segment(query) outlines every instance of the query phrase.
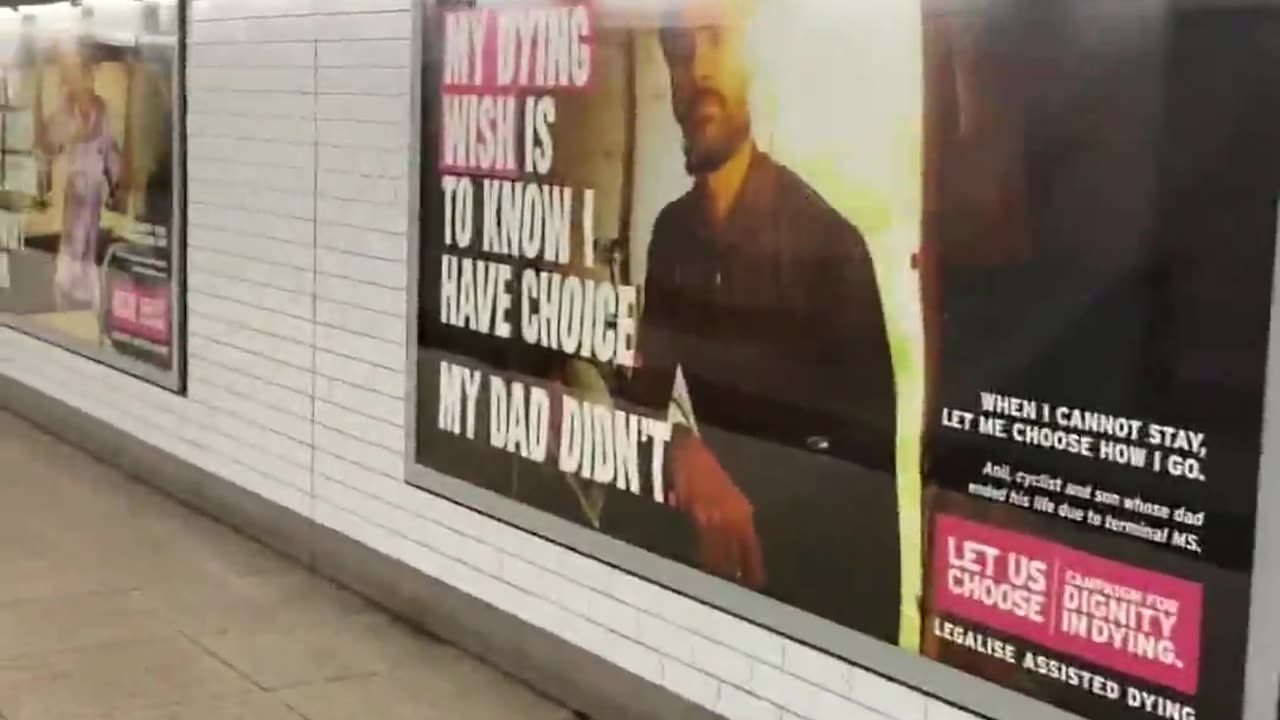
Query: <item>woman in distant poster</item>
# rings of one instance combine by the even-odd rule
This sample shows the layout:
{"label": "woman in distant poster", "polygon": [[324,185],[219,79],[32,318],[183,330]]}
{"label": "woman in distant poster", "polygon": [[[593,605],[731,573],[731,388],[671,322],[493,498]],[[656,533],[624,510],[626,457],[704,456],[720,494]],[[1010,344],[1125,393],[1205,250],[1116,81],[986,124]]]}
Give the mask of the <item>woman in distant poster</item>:
{"label": "woman in distant poster", "polygon": [[97,313],[101,304],[101,283],[96,261],[104,202],[125,184],[122,177],[125,166],[120,148],[116,145],[105,102],[95,91],[93,68],[79,45],[70,44],[57,50],[58,75],[64,95],[62,105],[46,118],[43,112],[43,93],[38,89],[35,94],[36,140],[39,150],[50,159],[64,153],[66,163],[61,232],[54,274],[54,297],[59,310],[92,308]]}

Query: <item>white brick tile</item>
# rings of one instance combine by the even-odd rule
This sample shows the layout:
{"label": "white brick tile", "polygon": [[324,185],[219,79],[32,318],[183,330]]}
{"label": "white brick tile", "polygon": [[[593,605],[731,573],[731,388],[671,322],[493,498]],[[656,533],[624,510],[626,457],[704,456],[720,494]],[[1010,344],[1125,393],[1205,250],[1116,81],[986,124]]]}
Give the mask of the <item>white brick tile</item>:
{"label": "white brick tile", "polygon": [[149,434],[155,447],[176,457],[182,458],[196,467],[201,467],[201,462],[208,462],[204,459],[208,453],[206,449],[177,435],[169,435],[162,432]]}
{"label": "white brick tile", "polygon": [[443,504],[437,501],[429,501],[425,505],[429,512],[456,527],[465,527],[468,533],[483,533],[487,541],[499,548],[544,569],[555,570],[559,556],[565,553],[564,548],[524,532],[515,527],[501,523],[479,522],[476,515],[455,505]]}
{"label": "white brick tile", "polygon": [[210,137],[196,135],[188,139],[188,164],[207,159],[222,161],[232,158],[247,165],[256,166],[301,168],[310,171],[315,167],[315,149],[311,144],[276,141],[261,141],[231,138]]}
{"label": "white brick tile", "polygon": [[207,339],[197,335],[188,338],[188,353],[193,367],[202,362],[215,364],[245,376],[275,383],[300,393],[310,393],[312,378],[309,368],[305,369],[289,365],[253,352],[249,352],[219,341]]}
{"label": "white brick tile", "polygon": [[619,573],[614,576],[611,592],[617,599],[663,618],[679,626],[687,628],[692,623],[687,614],[695,607],[696,603],[633,575],[625,573]]}
{"label": "white brick tile", "polygon": [[200,180],[192,180],[189,184],[189,198],[191,202],[220,207],[235,211],[245,210],[311,221],[315,213],[315,197],[310,193],[304,195],[294,191],[287,192],[232,185],[225,183]]}
{"label": "white brick tile", "polygon": [[[368,95],[384,95],[388,96],[407,95],[411,92],[411,77],[408,69],[376,68],[319,68],[317,90],[321,93]],[[334,18],[335,24],[341,24],[344,18]]]}
{"label": "white brick tile", "polygon": [[403,372],[405,368],[405,351],[403,346],[374,338],[349,332],[326,326],[316,326],[316,347],[331,352],[367,362],[391,370]]}
{"label": "white brick tile", "polygon": [[376,366],[360,360],[318,349],[315,355],[316,370],[319,375],[340,379],[352,384],[394,399],[404,398],[406,390],[406,379],[403,373]]}
{"label": "white brick tile", "polygon": [[221,297],[201,293],[193,290],[188,293],[188,306],[191,311],[226,323],[231,326],[244,327],[304,344],[310,344],[313,332],[313,325],[309,321],[259,308]]}
{"label": "white brick tile", "polygon": [[314,271],[265,262],[195,246],[188,251],[188,263],[199,265],[201,272],[258,284],[298,294],[309,295],[314,292]]}
{"label": "white brick tile", "polygon": [[704,707],[714,708],[718,704],[721,683],[713,677],[669,657],[664,657],[662,661],[663,669],[662,685],[678,695]]}
{"label": "white brick tile", "polygon": [[719,698],[715,710],[730,720],[781,720],[781,709],[757,697],[751,695],[731,685],[722,685]]}
{"label": "white brick tile", "polygon": [[406,535],[403,513],[400,509],[358,489],[359,484],[350,484],[325,476],[322,472],[317,478],[315,489],[316,496],[326,502],[332,504],[402,536]]}
{"label": "white brick tile", "polygon": [[421,572],[458,587],[453,580],[464,566],[460,563],[413,542],[406,542],[404,561]]}
{"label": "white brick tile", "polygon": [[[317,474],[326,478],[332,482],[338,482],[348,487],[363,487],[385,476],[380,475],[371,470],[328,452],[322,447],[316,446],[314,454],[314,468]],[[318,484],[317,489],[318,494],[326,496],[333,493],[329,490]]]}
{"label": "white brick tile", "polygon": [[[475,596],[502,610],[517,616],[533,598],[504,583],[492,575],[477,569],[466,563],[457,561],[442,555],[447,560],[453,563],[450,567],[459,581],[459,586]],[[551,618],[554,623],[557,614],[549,613],[543,616]]]}
{"label": "white brick tile", "polygon": [[223,138],[282,142],[294,144],[305,144],[314,142],[316,134],[315,122],[306,118],[283,118],[210,113],[190,116],[187,122],[188,133],[191,137],[202,138]]}
{"label": "white brick tile", "polygon": [[214,343],[220,343],[252,353],[299,368],[311,369],[314,349],[308,345],[294,342],[244,327],[239,327],[194,312],[189,315],[189,331],[192,337],[198,337]]}
{"label": "white brick tile", "polygon": [[241,258],[262,261],[268,264],[296,269],[310,275],[314,273],[314,250],[306,245],[232,231],[221,230],[197,225],[188,228],[188,243],[191,248],[203,249]]}
{"label": "white brick tile", "polygon": [[188,167],[189,182],[201,181],[231,184],[250,190],[261,189],[291,192],[306,196],[313,202],[310,196],[316,184],[316,176],[306,169],[279,167],[250,166],[224,159],[224,161],[205,160]]}
{"label": "white brick tile", "polygon": [[786,671],[839,694],[848,696],[852,691],[852,668],[847,662],[830,655],[789,640],[784,642],[784,654],[783,667]]}
{"label": "white brick tile", "polygon": [[249,23],[242,19],[216,20],[211,19],[192,22],[188,38],[189,44],[194,45],[205,43],[243,43],[250,40]]}
{"label": "white brick tile", "polygon": [[[382,476],[375,476],[358,486],[361,490],[403,508],[409,513],[427,522],[480,541],[492,547],[482,533],[468,532],[466,528],[450,522],[444,517],[432,510],[438,503],[445,502],[439,497],[422,491],[403,482]],[[495,566],[494,575],[501,575],[500,568]]]}
{"label": "white brick tile", "polygon": [[[249,92],[207,89],[198,87],[188,87],[188,108],[190,116],[205,114],[220,114],[262,117],[299,118],[313,120],[317,107],[317,97],[311,93]],[[189,163],[189,172],[196,165]]]}
{"label": "white brick tile", "polygon": [[503,559],[497,551],[481,542],[436,523],[418,519],[407,531],[407,535],[415,542],[443,553],[494,576],[502,575]]}
{"label": "white brick tile", "polygon": [[[409,540],[434,550],[442,550],[429,543],[423,543],[421,537],[415,537],[414,533],[434,524],[424,522],[395,505],[363,491],[363,483],[353,484],[325,477],[322,470],[322,475],[317,478],[315,489],[317,497],[388,529]],[[461,555],[466,556],[465,550]]]}
{"label": "white brick tile", "polygon": [[617,636],[596,624],[585,620],[579,615],[558,605],[552,604],[555,612],[549,614],[549,623],[545,628],[599,657],[607,659],[612,645]]}
{"label": "white brick tile", "polygon": [[221,20],[239,18],[251,18],[308,14],[314,11],[315,0],[199,0],[192,4],[191,16],[194,21]]}
{"label": "white brick tile", "polygon": [[[317,219],[333,223],[343,223],[357,227],[391,233],[405,233],[408,228],[408,204],[392,203],[370,203],[321,197],[317,201]],[[402,266],[398,274],[402,276],[406,275],[406,269]]]}
{"label": "white brick tile", "polygon": [[858,702],[882,713],[889,714],[896,720],[925,720],[927,703],[927,698],[915,691],[902,685],[859,668],[852,668],[852,695]]}
{"label": "white brick tile", "polygon": [[[351,200],[384,205],[407,203],[407,188],[405,182],[401,181],[372,177],[352,173],[336,172],[320,172],[317,177],[317,191],[321,196],[342,200]],[[398,233],[386,233],[403,239],[404,234]]]}
{"label": "white brick tile", "polygon": [[318,120],[317,137],[321,144],[338,147],[366,148],[400,152],[407,152],[411,135],[410,127],[406,118],[400,118],[398,122],[374,122],[343,120]]}
{"label": "white brick tile", "polygon": [[402,400],[352,385],[346,382],[322,376],[316,376],[316,397],[338,406],[348,408],[367,416],[379,419],[388,423],[403,426],[406,408]]}
{"label": "white brick tile", "polygon": [[314,402],[311,396],[269,381],[206,361],[202,359],[193,358],[189,363],[189,382],[212,385],[244,397],[253,398],[267,406],[307,419],[311,417]]}
{"label": "white brick tile", "polygon": [[358,4],[354,4],[352,0],[312,0],[314,4],[314,12],[319,13],[325,13],[340,14],[357,12],[366,13],[373,13],[393,11],[403,11],[408,10],[412,7],[411,0],[358,0]]}
{"label": "white brick tile", "polygon": [[501,582],[486,574],[476,570],[467,564],[456,561],[450,567],[449,582],[465,592],[479,598],[484,599],[494,606],[511,613],[518,611],[520,602],[515,593]]}
{"label": "white brick tile", "polygon": [[315,405],[315,418],[316,422],[364,441],[387,449],[402,454],[405,448],[405,432],[402,426],[383,422],[327,402],[317,401]]}
{"label": "white brick tile", "polygon": [[655,586],[641,579],[620,576],[613,590],[615,595],[625,602],[644,607],[675,624],[682,626],[724,645],[738,649],[743,653],[776,665],[782,664],[782,638],[775,634],[691,599]]}
{"label": "white brick tile", "polygon": [[316,255],[317,269],[320,273],[402,291],[407,286],[406,266],[401,263],[325,249],[319,249]]}
{"label": "white brick tile", "polygon": [[568,641],[568,635],[563,628],[572,624],[572,616],[561,608],[542,598],[521,591],[508,585],[503,584],[504,591],[500,591],[499,597],[491,602],[494,606],[507,611],[535,627],[555,632]]}
{"label": "white brick tile", "polygon": [[774,666],[756,661],[752,663],[752,674],[749,687],[752,693],[806,717],[815,717],[819,693],[828,692],[780,670]]}
{"label": "white brick tile", "polygon": [[640,613],[635,609],[602,594],[584,589],[580,592],[587,593],[587,616],[601,625],[625,636],[643,640],[638,631],[639,622],[638,617]]}
{"label": "white brick tile", "polygon": [[211,386],[196,385],[189,389],[188,396],[194,401],[211,408],[216,408],[242,421],[255,425],[260,429],[253,433],[253,437],[260,438],[264,448],[275,445],[271,432],[284,436],[279,444],[283,453],[294,453],[293,457],[300,463],[309,462],[309,451],[307,447],[311,441],[311,424],[309,419],[273,409],[252,399],[242,397]]}
{"label": "white brick tile", "polygon": [[[470,536],[479,538],[496,548],[517,559],[525,559],[504,543],[495,541],[495,530],[508,527],[465,507],[430,493],[416,492],[411,488],[396,485],[396,490],[411,492],[413,499],[410,503],[418,513],[433,520]],[[531,563],[544,570],[545,566]]]}
{"label": "white brick tile", "polygon": [[350,120],[391,123],[401,123],[411,116],[411,97],[408,93],[389,95],[348,94],[335,93],[318,95],[315,99],[315,117],[324,120]]}
{"label": "white brick tile", "polygon": [[649,648],[609,631],[608,638],[602,656],[616,665],[644,679],[656,684],[661,684],[663,676],[662,657]]}
{"label": "white brick tile", "polygon": [[[597,560],[582,554],[566,550],[547,542],[546,546],[554,560],[553,568],[562,575],[573,579],[577,582],[610,595],[618,572]],[[527,541],[522,537],[516,543],[523,544]]]}
{"label": "white brick tile", "polygon": [[395,557],[403,556],[411,543],[401,536],[365,519],[327,502],[319,500],[315,503],[315,521],[356,540],[377,551]]}
{"label": "white brick tile", "polygon": [[691,664],[696,667],[725,681],[746,688],[750,684],[752,661],[745,655],[716,642],[695,634],[691,634],[690,642],[692,653]]}
{"label": "white brick tile", "polygon": [[[277,462],[286,464],[291,461],[291,448],[287,446],[289,438],[281,436],[282,444],[278,450],[254,432],[262,433],[261,429],[251,425],[246,426],[245,421],[225,411],[207,404],[200,399],[188,397],[188,406],[198,412],[198,417],[184,419],[182,431],[183,436],[198,443],[208,451],[211,456],[220,456],[240,462],[251,462],[261,458],[266,468]],[[136,419],[147,422],[153,421],[146,412],[137,412],[135,407],[135,412],[130,414]],[[308,465],[305,461],[297,465],[305,471]],[[158,426],[159,431],[163,433],[163,426]]]}
{"label": "white brick tile", "polygon": [[[551,601],[548,615],[543,628],[559,636],[608,662],[614,662],[611,658],[613,647],[619,637],[605,628],[587,620],[579,613]],[[656,669],[660,672],[660,667]]]}
{"label": "white brick tile", "polygon": [[978,717],[948,704],[935,700],[929,701],[926,718],[929,720],[980,720]]}
{"label": "white brick tile", "polygon": [[729,645],[750,656],[777,665],[782,665],[782,640],[777,634],[753,624],[717,611],[700,620],[699,631],[713,639]]}
{"label": "white brick tile", "polygon": [[306,42],[297,42],[289,43],[279,42],[258,44],[236,43],[191,45],[188,54],[189,65],[193,67],[262,67],[267,68],[314,67],[316,59],[316,47],[314,43]]}
{"label": "white brick tile", "polygon": [[638,612],[637,617],[637,626],[636,637],[645,644],[661,652],[666,656],[676,659],[686,664],[693,662],[693,634],[687,630],[644,612]]}
{"label": "white brick tile", "polygon": [[304,490],[265,475],[233,459],[220,455],[208,455],[209,465],[205,469],[263,497],[270,501],[301,513],[308,513],[311,505],[309,494]]}
{"label": "white brick tile", "polygon": [[395,548],[388,547],[389,543],[379,542],[376,538],[371,537],[374,533],[370,531],[368,522],[352,514],[321,499],[316,499],[313,518],[318,524],[336,531],[371,548],[377,549],[383,552],[392,552]]}
{"label": "white brick tile", "polygon": [[408,12],[376,12],[352,14],[344,10],[343,14],[325,15],[317,16],[315,26],[316,37],[321,40],[363,40],[386,39],[407,39],[411,37],[413,28],[412,14]]}
{"label": "white brick tile", "polygon": [[[462,589],[457,579],[467,573],[470,569],[466,565],[426,547],[405,538],[401,559],[412,567],[425,574]],[[476,576],[481,574],[470,571]]]}
{"label": "white brick tile", "polygon": [[387,233],[328,222],[319,222],[316,229],[317,243],[319,247],[337,250],[352,254],[397,261],[404,263],[408,253],[408,241],[404,234]]}
{"label": "white brick tile", "polygon": [[323,447],[329,451],[371,471],[395,478],[402,478],[404,473],[404,464],[400,454],[357,439],[322,425],[315,425],[315,447]]}
{"label": "white brick tile", "polygon": [[318,296],[327,299],[392,315],[401,315],[406,312],[407,300],[406,290],[374,285],[368,283],[326,275],[321,275],[316,278]]}
{"label": "white brick tile", "polygon": [[236,210],[192,202],[189,206],[189,219],[192,224],[215,229],[241,232],[311,246],[314,242],[315,231],[313,222],[304,219],[281,217],[265,213],[243,210]]}
{"label": "white brick tile", "polygon": [[407,153],[321,145],[318,150],[318,166],[321,171],[342,172],[378,178],[403,179],[408,177],[409,160]]}
{"label": "white brick tile", "polygon": [[310,472],[309,457],[300,462],[287,457],[289,453],[288,439],[247,425],[242,420],[223,414],[211,409],[205,417],[213,431],[203,435],[202,442],[212,453],[254,470],[258,474],[267,479],[299,488],[307,488],[310,484]]}
{"label": "white brick tile", "polygon": [[406,342],[407,330],[404,318],[359,308],[326,300],[316,300],[316,322],[401,344]]}
{"label": "white brick tile", "polygon": [[314,16],[300,15],[299,16],[256,19],[247,24],[246,40],[252,42],[271,42],[312,40],[316,38],[316,25]]}
{"label": "white brick tile", "polygon": [[365,67],[400,68],[409,67],[412,62],[412,51],[410,39],[402,40],[373,40],[321,42],[316,47],[319,66],[326,67],[346,68]]}
{"label": "white brick tile", "polygon": [[547,598],[574,614],[574,616],[588,620],[596,625],[603,625],[600,621],[594,618],[591,605],[594,595],[569,578],[554,572],[547,572],[542,574],[545,579],[538,587],[528,589]]}
{"label": "white brick tile", "polygon": [[507,582],[517,587],[555,602],[560,587],[564,584],[564,580],[553,573],[536,565],[517,558],[509,557],[504,559],[501,569],[501,577]]}
{"label": "white brick tile", "polygon": [[286,291],[255,283],[219,276],[207,271],[189,273],[188,285],[191,289],[211,295],[237,301],[253,307],[270,307],[282,313],[309,320],[312,316],[312,298],[305,294]]}
{"label": "white brick tile", "polygon": [[226,67],[190,67],[188,71],[189,82],[194,86],[206,90],[261,91],[310,93],[316,90],[316,72],[311,68],[248,68]]}
{"label": "white brick tile", "polygon": [[816,697],[811,717],[815,720],[887,720],[890,716],[894,720],[902,719],[910,715],[900,715],[895,712],[887,717],[862,705],[821,689]]}

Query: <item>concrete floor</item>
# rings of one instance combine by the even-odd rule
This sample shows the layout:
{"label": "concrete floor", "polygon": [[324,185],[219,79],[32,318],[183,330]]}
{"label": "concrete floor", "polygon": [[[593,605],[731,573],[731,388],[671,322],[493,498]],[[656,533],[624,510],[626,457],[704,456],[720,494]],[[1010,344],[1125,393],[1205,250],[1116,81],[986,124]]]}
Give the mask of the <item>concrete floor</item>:
{"label": "concrete floor", "polygon": [[7,720],[533,720],[569,720],[573,714],[465,654],[402,625],[374,607],[269,550],[135,482],[0,411],[0,718]]}

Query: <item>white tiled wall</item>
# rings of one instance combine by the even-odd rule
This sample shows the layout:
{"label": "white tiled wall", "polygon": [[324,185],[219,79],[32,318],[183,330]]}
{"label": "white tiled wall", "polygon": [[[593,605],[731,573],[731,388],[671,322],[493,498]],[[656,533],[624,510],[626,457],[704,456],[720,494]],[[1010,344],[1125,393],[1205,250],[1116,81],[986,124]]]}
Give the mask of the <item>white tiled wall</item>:
{"label": "white tiled wall", "polygon": [[403,479],[406,316],[412,16],[410,0],[193,0],[189,76],[189,397],[179,397],[15,333],[0,330],[0,370],[275,502],[292,508],[735,720],[972,720],[969,715],[754,626],[407,486]]}

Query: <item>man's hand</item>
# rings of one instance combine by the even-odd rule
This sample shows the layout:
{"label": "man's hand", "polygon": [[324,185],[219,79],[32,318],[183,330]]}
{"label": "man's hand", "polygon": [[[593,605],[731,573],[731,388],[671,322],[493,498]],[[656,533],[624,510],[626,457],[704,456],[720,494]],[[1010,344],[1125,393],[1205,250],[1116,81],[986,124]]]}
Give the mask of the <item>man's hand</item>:
{"label": "man's hand", "polygon": [[692,433],[679,432],[673,441],[671,464],[674,486],[669,496],[672,504],[688,513],[699,531],[700,561],[705,570],[752,588],[762,588],[766,581],[763,554],[754,524],[754,508],[728,475],[702,440]]}

